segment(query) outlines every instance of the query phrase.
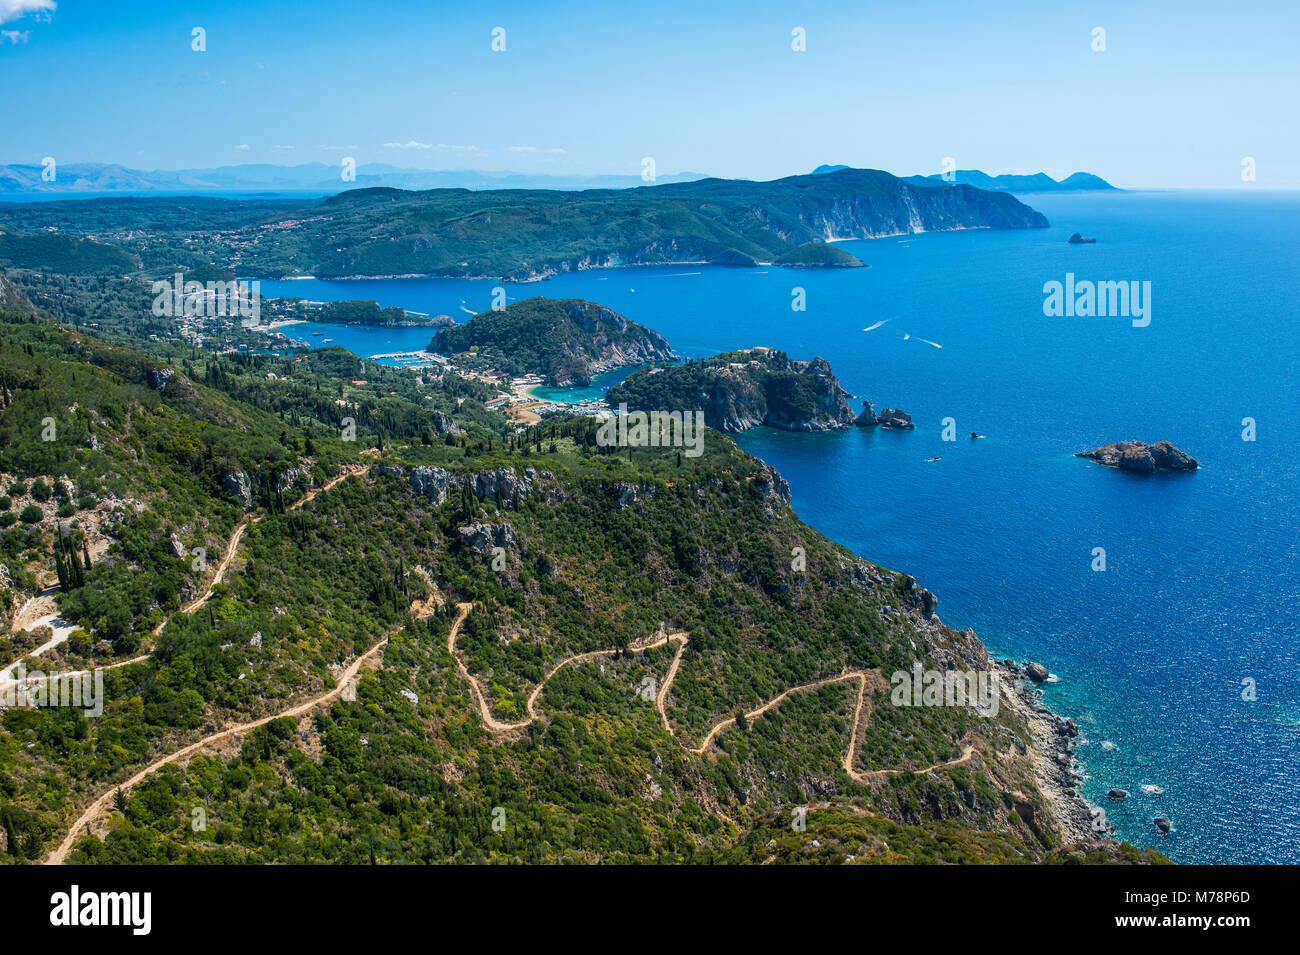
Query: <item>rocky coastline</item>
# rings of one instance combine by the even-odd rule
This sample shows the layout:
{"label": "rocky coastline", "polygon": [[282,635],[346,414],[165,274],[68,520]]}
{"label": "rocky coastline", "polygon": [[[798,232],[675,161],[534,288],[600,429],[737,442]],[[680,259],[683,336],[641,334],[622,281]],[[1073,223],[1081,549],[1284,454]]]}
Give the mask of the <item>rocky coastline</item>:
{"label": "rocky coastline", "polygon": [[995,663],[1006,699],[1026,725],[1028,753],[1038,787],[1049,805],[1058,835],[1064,844],[1090,843],[1100,839],[1109,839],[1112,830],[1108,824],[1098,822],[1103,812],[1079,795],[1078,788],[1083,780],[1074,755],[1079,738],[1078,729],[1073,720],[1053,713],[1041,700],[1042,694],[1029,674],[1031,663],[1021,664],[1009,659]]}

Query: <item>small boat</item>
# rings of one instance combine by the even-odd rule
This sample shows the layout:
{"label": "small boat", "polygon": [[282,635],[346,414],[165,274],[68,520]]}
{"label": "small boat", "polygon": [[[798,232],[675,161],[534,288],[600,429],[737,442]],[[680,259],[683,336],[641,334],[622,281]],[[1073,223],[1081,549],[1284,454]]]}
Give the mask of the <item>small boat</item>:
{"label": "small boat", "polygon": [[941,460],[941,457],[937,456],[927,459],[927,463],[937,462]]}
{"label": "small boat", "polygon": [[313,337],[319,337],[324,334],[321,332],[313,332],[309,334]]}

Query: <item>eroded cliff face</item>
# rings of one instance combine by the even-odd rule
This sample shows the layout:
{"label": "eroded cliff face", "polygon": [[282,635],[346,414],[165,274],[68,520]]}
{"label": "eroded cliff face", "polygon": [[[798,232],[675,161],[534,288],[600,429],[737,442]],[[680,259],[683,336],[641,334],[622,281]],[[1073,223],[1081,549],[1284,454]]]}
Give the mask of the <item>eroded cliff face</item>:
{"label": "eroded cliff face", "polygon": [[379,473],[392,477],[407,479],[412,490],[435,506],[441,506],[467,486],[476,499],[482,501],[490,499],[499,500],[502,507],[512,508],[544,488],[542,499],[550,503],[563,498],[551,475],[527,468],[521,473],[511,466],[476,472],[457,472],[442,467],[422,465],[406,468],[399,465],[384,465],[378,468]]}
{"label": "eroded cliff face", "polygon": [[767,390],[768,413],[764,423],[772,427],[794,431],[817,431],[846,427],[854,424],[855,416],[848,403],[849,394],[841,387],[828,362],[820,357],[805,363],[791,362],[793,367],[804,380],[797,385],[809,384],[811,390],[812,406],[807,408],[807,395],[798,394],[802,388],[791,389],[784,379],[775,379]]}
{"label": "eroded cliff face", "polygon": [[597,375],[610,370],[677,358],[665,338],[655,331],[632,322],[611,309],[591,303],[565,302],[564,309],[566,316],[590,336],[590,347],[596,352],[594,357],[587,355],[577,341],[568,341],[562,355],[553,362],[551,375],[557,387],[586,386]]}
{"label": "eroded cliff face", "polygon": [[724,367],[717,369],[717,373],[706,389],[698,394],[704,412],[706,425],[727,433],[739,433],[764,423],[768,413],[766,397],[756,381],[740,370]]}
{"label": "eroded cliff face", "polygon": [[[712,362],[703,368],[665,369],[659,373],[671,377],[691,375],[695,380],[688,386],[690,394],[674,395],[652,396],[636,394],[636,383],[630,386],[636,396],[636,410],[648,410],[656,400],[665,405],[663,410],[678,403],[703,410],[707,426],[728,433],[739,433],[762,424],[785,430],[807,432],[851,426],[856,418],[848,403],[849,394],[841,387],[827,361],[816,358],[808,362],[788,361],[774,371],[766,367],[757,368],[742,362]],[[611,391],[611,402],[616,404],[623,399],[621,391]]]}
{"label": "eroded cliff face", "polygon": [[0,272],[0,308],[21,312],[25,314],[34,314],[35,310],[22,290],[2,272]]}
{"label": "eroded cliff face", "polygon": [[1047,219],[1008,194],[986,192],[964,184],[939,187],[918,187],[903,183],[899,188],[886,192],[865,192],[810,206],[800,211],[800,221],[826,239],[847,238],[872,238],[894,235],[976,228],[1006,229],[1011,228],[1039,228],[1048,226]]}

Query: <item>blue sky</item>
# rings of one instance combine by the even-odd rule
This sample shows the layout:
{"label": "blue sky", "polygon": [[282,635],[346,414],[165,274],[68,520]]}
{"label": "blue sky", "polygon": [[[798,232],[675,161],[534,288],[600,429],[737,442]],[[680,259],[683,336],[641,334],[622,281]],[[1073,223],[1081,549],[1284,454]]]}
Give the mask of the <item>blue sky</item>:
{"label": "blue sky", "polygon": [[[371,0],[155,2],[0,0],[0,81],[6,113],[0,163],[100,161],[147,169],[201,167],[246,162],[386,162],[404,166],[555,173],[640,173],[642,157],[653,156],[660,174],[685,171],[769,179],[835,161],[907,174],[937,172],[943,159],[993,172],[1089,170],[1126,186],[1240,188],[1243,156],[1257,160],[1257,188],[1300,188],[1300,128],[1296,121],[1300,3],[945,3],[764,3],[466,2]],[[193,27],[206,30],[206,53],[190,49]],[[506,51],[491,51],[493,27],[505,28]],[[806,30],[806,52],[791,50],[793,28]],[[1105,28],[1105,52],[1092,51],[1094,27]]]}

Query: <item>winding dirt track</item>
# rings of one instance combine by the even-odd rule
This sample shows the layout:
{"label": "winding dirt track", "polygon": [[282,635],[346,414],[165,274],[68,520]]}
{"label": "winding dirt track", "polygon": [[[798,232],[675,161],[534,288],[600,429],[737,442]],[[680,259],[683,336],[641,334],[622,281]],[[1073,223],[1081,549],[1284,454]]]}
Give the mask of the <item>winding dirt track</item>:
{"label": "winding dirt track", "polygon": [[[205,605],[212,596],[215,589],[224,579],[226,572],[237,553],[237,549],[243,535],[250,524],[260,522],[266,515],[260,514],[253,517],[244,519],[233,531],[222,558],[213,577],[202,594],[181,608],[178,613],[189,614]],[[285,510],[290,512],[299,510],[319,494],[331,489],[349,477],[367,474],[371,469],[370,464],[352,469],[347,469],[322,485],[309,491],[299,500]],[[170,618],[166,618],[153,630],[153,635],[158,635]]]}
{"label": "winding dirt track", "polygon": [[[842,767],[854,781],[867,784],[879,781],[888,776],[911,772],[922,775],[970,761],[975,746],[967,744],[959,758],[917,770],[891,769],[860,772],[852,768],[856,758],[858,736],[864,711],[869,708],[867,691],[871,686],[887,687],[880,670],[854,671],[796,686],[786,690],[744,715],[746,720],[756,719],[777,706],[789,696],[837,683],[857,681],[859,685],[848,748],[842,760]],[[548,682],[561,668],[616,654],[615,650],[593,651],[565,658],[550,668],[526,699],[527,719],[511,723],[502,722],[493,717],[482,684],[468,669],[456,649],[456,641],[462,624],[472,609],[472,603],[458,603],[459,613],[449,632],[448,649],[455,660],[459,671],[470,687],[485,725],[495,732],[502,733],[526,728],[540,718],[534,705]],[[689,637],[685,632],[664,635],[653,641],[628,647],[626,653],[642,653],[672,642],[679,645],[655,699],[655,705],[665,729],[688,753],[703,754],[718,735],[736,723],[735,717],[722,720],[709,729],[699,746],[693,747],[679,739],[666,714],[666,701],[678,671]]]}
{"label": "winding dirt track", "polygon": [[[236,555],[238,546],[249,524],[261,521],[265,514],[243,519],[234,529],[214,575],[205,588],[204,592],[179,609],[178,613],[189,614],[204,606],[212,596],[215,589],[223,580],[230,564]],[[367,474],[371,469],[370,465],[346,468],[342,473],[319,487],[311,490],[286,510],[295,512],[319,494],[332,488],[349,477]],[[152,654],[146,652],[132,658],[100,666],[98,670],[108,670],[143,662]],[[24,605],[23,612],[37,599],[50,599],[59,589],[57,585],[45,590]],[[158,636],[174,614],[163,619],[151,632],[152,637]],[[80,675],[89,671],[83,670],[60,674],[64,676]],[[20,662],[24,657],[4,668],[6,672]]]}
{"label": "winding dirt track", "polygon": [[[275,719],[300,715],[338,696],[351,678],[388,643],[386,635],[373,647],[355,659],[342,673],[334,688],[278,713],[219,731],[156,760],[122,783],[112,786],[91,803],[69,830],[60,846],[47,857],[46,864],[61,864],[78,837],[77,833],[102,815],[118,789],[129,790],[162,766],[183,759],[209,745],[259,727]],[[181,608],[178,613],[191,613],[203,606],[211,597],[216,587],[223,579],[236,554],[239,542],[248,526],[263,519],[264,514],[242,520],[233,532],[214,575],[202,594]],[[311,490],[286,510],[294,511],[349,477],[368,474],[371,465],[346,469],[339,475],[317,488]],[[146,653],[131,659],[117,662],[98,668],[104,670],[144,662],[151,654]],[[172,617],[167,617],[152,632],[155,637]]]}
{"label": "winding dirt track", "polygon": [[[389,641],[386,635],[373,647],[353,660],[340,676],[334,687],[277,713],[218,731],[154,761],[123,782],[112,786],[93,801],[70,828],[59,846],[46,857],[45,864],[63,864],[76,839],[106,812],[117,790],[129,791],[161,767],[180,762],[214,743],[233,738],[279,718],[300,716],[338,697],[363,666],[377,658]],[[967,762],[974,753],[974,745],[967,745],[959,758],[918,770],[894,769],[859,772],[853,769],[863,712],[868,708],[868,687],[886,685],[879,670],[854,671],[789,688],[745,715],[746,720],[759,718],[791,695],[842,682],[857,681],[859,686],[848,747],[841,763],[847,774],[858,783],[871,783],[890,775],[912,772],[922,775]],[[539,718],[535,704],[551,678],[564,667],[616,654],[616,650],[593,651],[564,658],[548,670],[526,700],[527,719],[509,724],[493,718],[482,684],[467,668],[455,647],[462,625],[474,606],[469,602],[457,603],[458,613],[449,630],[447,646],[461,674],[470,687],[485,725],[498,734],[526,728]],[[654,700],[665,731],[677,739],[666,713],[666,702],[690,636],[678,631],[625,649],[636,655],[675,642],[678,648]],[[203,594],[178,611],[189,614],[206,603],[226,573],[248,524],[262,520],[261,515],[241,521],[233,533],[217,570]],[[347,478],[368,473],[370,465],[349,470],[310,492],[288,510],[295,510]],[[734,717],[722,720],[710,728],[697,748],[677,740],[684,750],[702,755],[718,735],[737,722]],[[149,657],[148,653],[130,660],[117,662],[104,669],[141,662]],[[153,631],[161,632],[166,620]]]}
{"label": "winding dirt track", "polygon": [[375,659],[387,644],[389,637],[384,637],[373,647],[353,660],[340,676],[333,688],[277,713],[221,730],[158,759],[123,782],[108,789],[87,808],[72,826],[62,842],[46,859],[46,864],[61,865],[82,831],[105,813],[118,789],[128,791],[163,766],[178,762],[217,742],[240,735],[279,718],[300,716],[338,697],[365,664]]}

